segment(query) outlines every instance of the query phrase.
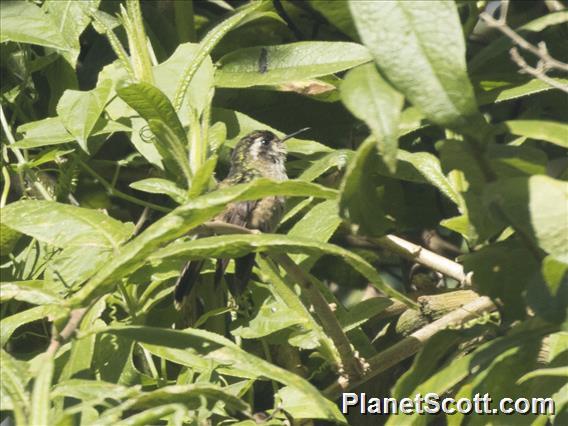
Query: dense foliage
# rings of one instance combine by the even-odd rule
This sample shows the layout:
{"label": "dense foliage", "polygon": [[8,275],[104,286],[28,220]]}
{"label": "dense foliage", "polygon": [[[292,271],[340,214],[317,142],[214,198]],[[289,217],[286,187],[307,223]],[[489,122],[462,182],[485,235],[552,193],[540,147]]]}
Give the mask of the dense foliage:
{"label": "dense foliage", "polygon": [[[1,1],[2,192],[1,197],[1,419],[11,417],[17,425],[78,424],[254,424],[256,420],[278,425],[321,419],[334,423],[400,424],[401,416],[366,419],[341,413],[335,401],[342,388],[398,398],[431,392],[459,397],[488,393],[493,397],[552,397],[556,403],[556,416],[516,415],[515,424],[567,424],[568,162],[566,47],[568,13],[559,1],[504,3],[501,12],[480,20],[487,2],[447,1],[174,1],[47,0],[41,1]],[[253,129],[271,129],[279,136],[309,126],[309,131],[287,142],[289,181],[277,183],[262,179],[221,190],[215,184],[227,174],[231,147]],[[288,207],[275,235],[214,228],[210,221],[232,201],[257,199],[271,195],[285,195]],[[231,264],[220,287],[213,285],[214,258],[232,258],[259,252],[248,291],[235,301],[226,290],[234,272]],[[173,284],[187,259],[206,259],[191,313],[175,310],[172,297]],[[487,417],[455,415],[445,419],[450,424],[486,424]],[[427,424],[433,417],[413,415],[403,419],[413,424]],[[512,416],[491,416],[494,424],[512,424]]]}

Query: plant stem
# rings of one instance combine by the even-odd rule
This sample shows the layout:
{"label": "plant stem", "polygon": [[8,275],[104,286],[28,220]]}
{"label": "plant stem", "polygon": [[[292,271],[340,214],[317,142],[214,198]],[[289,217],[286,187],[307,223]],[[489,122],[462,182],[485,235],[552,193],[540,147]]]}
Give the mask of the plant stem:
{"label": "plant stem", "polygon": [[151,208],[155,210],[167,213],[171,211],[171,209],[164,207],[148,202],[144,201],[132,196],[122,192],[113,187],[110,183],[103,178],[89,166],[78,157],[76,157],[78,164],[88,173],[93,177],[108,191],[109,195],[117,197],[141,206]]}
{"label": "plant stem", "polygon": [[[369,359],[370,369],[364,377],[357,381],[349,383],[349,390],[366,382],[380,373],[392,367],[402,361],[412,356],[418,352],[430,338],[440,331],[454,324],[462,324],[487,312],[496,311],[496,307],[488,297],[483,296],[468,304],[444,316],[430,324],[418,330],[399,342]],[[346,390],[342,387],[342,383],[338,381],[325,389],[324,395],[332,399],[338,397],[340,393]]]}
{"label": "plant stem", "polygon": [[289,275],[304,289],[317,315],[321,322],[325,332],[331,337],[339,353],[348,380],[355,380],[363,375],[362,359],[354,351],[350,341],[343,330],[330,306],[316,286],[312,281],[310,275],[300,268],[288,255],[281,253],[270,253],[271,257],[284,268]]}
{"label": "plant stem", "polygon": [[[9,126],[6,119],[2,106],[0,104],[0,120],[2,128],[7,138],[10,145],[14,145],[16,142],[12,134]],[[32,185],[45,200],[53,200],[53,199],[49,192],[37,178],[36,176],[31,176]],[[26,159],[18,148],[11,146],[10,148],[14,153],[18,162],[18,164],[22,165],[26,163]]]}
{"label": "plant stem", "polygon": [[173,1],[174,5],[175,25],[179,43],[194,42],[197,40],[195,28],[194,15],[194,9],[193,0],[186,0],[184,1]]}

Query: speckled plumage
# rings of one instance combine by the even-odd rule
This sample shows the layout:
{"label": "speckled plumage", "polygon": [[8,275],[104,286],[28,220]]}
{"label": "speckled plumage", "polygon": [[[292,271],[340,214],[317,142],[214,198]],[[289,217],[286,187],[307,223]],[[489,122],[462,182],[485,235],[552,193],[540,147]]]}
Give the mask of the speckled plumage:
{"label": "speckled plumage", "polygon": [[[248,182],[256,178],[264,177],[277,181],[287,180],[285,165],[286,152],[284,142],[270,131],[264,130],[250,133],[239,141],[233,150],[229,175],[219,184],[220,188]],[[285,198],[272,196],[257,200],[240,202],[228,204],[225,210],[213,220],[220,221],[259,230],[263,232],[273,232],[281,218],[284,208]],[[176,306],[180,307],[185,297],[189,294],[197,279],[203,262],[197,261],[186,264],[177,281],[174,294]],[[254,264],[254,253],[236,260],[235,275],[235,284],[237,293],[241,292],[248,281]],[[218,260],[215,281],[219,282],[227,266],[228,260]]]}

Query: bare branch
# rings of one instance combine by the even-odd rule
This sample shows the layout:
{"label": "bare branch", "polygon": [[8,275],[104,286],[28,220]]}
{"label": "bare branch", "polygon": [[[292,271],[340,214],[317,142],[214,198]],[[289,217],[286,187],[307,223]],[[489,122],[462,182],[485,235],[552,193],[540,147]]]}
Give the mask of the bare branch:
{"label": "bare branch", "polygon": [[545,43],[541,41],[537,46],[530,43],[510,27],[506,22],[506,16],[509,4],[508,0],[501,1],[501,10],[500,17],[496,19],[486,12],[481,13],[480,16],[486,23],[490,27],[497,29],[519,47],[529,52],[538,58],[536,67],[530,66],[515,47],[510,50],[511,58],[519,67],[521,73],[525,73],[530,75],[545,82],[553,87],[568,93],[568,85],[562,85],[545,73],[550,70],[558,70],[562,72],[568,72],[568,64],[553,58],[549,53]]}
{"label": "bare branch", "polygon": [[[488,297],[483,296],[468,304],[448,314],[418,330],[399,342],[369,359],[370,369],[362,379],[356,382],[349,383],[349,388],[351,389],[361,384],[366,382],[375,376],[417,353],[424,345],[424,344],[438,332],[456,324],[462,324],[487,312],[495,311],[496,307]],[[324,394],[330,398],[336,398],[341,392],[345,390],[338,381],[325,389]]]}
{"label": "bare branch", "polygon": [[351,244],[367,247],[381,247],[413,262],[416,262],[442,274],[455,279],[462,285],[470,287],[472,283],[471,274],[465,274],[462,265],[458,263],[418,245],[394,235],[387,235],[383,237],[374,239],[357,236],[348,236],[347,239]]}
{"label": "bare branch", "polygon": [[[553,87],[568,93],[568,85],[560,83],[546,75],[544,70],[540,68],[531,67],[520,54],[516,47],[510,50],[510,55],[512,60],[519,66],[520,70],[519,72],[528,74],[547,83],[548,84]],[[539,65],[542,63],[539,61]]]}
{"label": "bare branch", "polygon": [[62,344],[72,337],[80,323],[84,315],[88,308],[79,308],[71,311],[69,319],[67,323],[61,332],[52,336],[50,344],[46,351],[50,356],[54,356],[57,351]]}

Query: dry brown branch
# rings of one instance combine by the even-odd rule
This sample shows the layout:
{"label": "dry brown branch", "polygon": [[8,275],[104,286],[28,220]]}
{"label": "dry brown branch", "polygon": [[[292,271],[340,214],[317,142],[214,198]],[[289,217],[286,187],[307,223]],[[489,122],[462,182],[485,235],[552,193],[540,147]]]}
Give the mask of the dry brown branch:
{"label": "dry brown branch", "polygon": [[[360,380],[349,384],[349,390],[366,382],[380,373],[392,367],[402,361],[412,356],[418,352],[428,340],[438,332],[452,325],[462,324],[487,312],[495,311],[496,307],[488,297],[483,296],[468,304],[444,316],[430,324],[418,330],[399,342],[369,359],[370,368],[367,374]],[[332,399],[336,398],[341,392],[345,390],[340,383],[336,382],[323,391],[326,396]]]}
{"label": "dry brown branch", "polygon": [[46,351],[47,355],[54,356],[57,351],[62,344],[72,337],[80,323],[84,315],[88,308],[79,308],[71,311],[69,319],[67,323],[63,329],[59,334],[54,334],[51,339],[50,344]]}
{"label": "dry brown branch", "polygon": [[455,279],[463,286],[471,286],[471,274],[465,274],[462,265],[458,263],[418,245],[403,239],[394,235],[387,235],[383,237],[374,239],[356,236],[348,236],[347,241],[353,245],[374,248],[379,247],[392,252],[406,259],[420,264],[451,278]]}
{"label": "dry brown branch", "polygon": [[514,44],[537,57],[538,61],[535,67],[529,65],[515,46],[510,51],[511,58],[519,67],[521,73],[528,74],[548,84],[553,87],[568,93],[568,85],[564,85],[559,83],[547,75],[546,72],[552,70],[557,70],[563,72],[568,72],[568,64],[553,58],[549,53],[545,43],[541,41],[536,46],[525,39],[518,33],[508,26],[506,22],[507,12],[509,3],[508,0],[501,1],[501,8],[500,17],[496,19],[486,12],[480,14],[481,19],[485,21],[488,26],[498,30],[511,40]]}

